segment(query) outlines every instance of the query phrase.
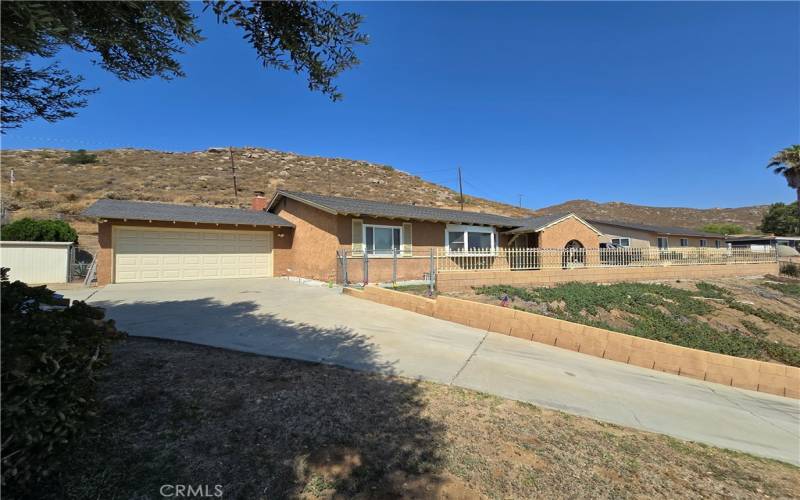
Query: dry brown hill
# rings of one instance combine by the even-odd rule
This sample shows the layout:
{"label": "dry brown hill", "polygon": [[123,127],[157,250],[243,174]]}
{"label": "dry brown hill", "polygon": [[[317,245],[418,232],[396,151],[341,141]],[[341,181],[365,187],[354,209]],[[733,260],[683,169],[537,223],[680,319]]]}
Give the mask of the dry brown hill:
{"label": "dry brown hill", "polygon": [[[96,248],[96,227],[93,222],[79,219],[79,213],[98,198],[110,198],[226,206],[235,206],[229,156],[226,149],[211,148],[205,151],[178,153],[136,149],[117,149],[93,151],[97,156],[96,164],[68,165],[62,162],[69,151],[56,149],[4,150],[0,152],[3,204],[15,217],[45,217],[64,216],[78,229],[81,244],[91,250]],[[347,159],[315,157],[258,148],[235,148],[233,152],[237,172],[239,205],[248,206],[253,191],[262,190],[271,193],[277,188],[335,195],[448,208],[458,208],[458,194],[450,189],[384,165]],[[749,228],[755,228],[764,207],[707,210],[645,207],[615,203],[599,204],[587,201],[573,201],[543,209],[539,213],[572,211],[583,215],[668,225],[695,227],[710,222],[735,222]],[[465,209],[509,215],[527,215],[535,212],[481,198],[467,196]],[[9,186],[10,169],[15,173],[16,183]]]}
{"label": "dry brown hill", "polygon": [[[99,198],[108,198],[225,206],[236,206],[233,192],[230,159],[227,149],[211,148],[205,151],[179,153],[134,149],[119,149],[92,151],[97,157],[96,164],[68,165],[62,162],[69,152],[55,149],[3,150],[0,155],[3,174],[1,184],[4,205],[15,217],[53,217],[60,213],[75,225],[80,235],[80,243],[90,249],[96,248],[96,227],[89,221],[83,221],[77,216],[85,208]],[[448,208],[458,208],[458,194],[450,189],[397,170],[390,166],[347,159],[314,157],[258,148],[235,148],[233,152],[237,175],[238,205],[248,207],[253,191],[262,190],[269,194],[278,188],[324,194]],[[530,211],[484,199],[465,196],[465,209],[509,215],[525,215]],[[13,187],[9,186],[10,169],[14,170],[16,181]]]}
{"label": "dry brown hill", "polygon": [[657,207],[637,205],[618,202],[599,203],[589,200],[572,200],[564,203],[544,208],[538,211],[544,214],[566,212],[572,212],[586,218],[594,218],[604,220],[612,220],[668,226],[675,226],[691,228],[699,228],[706,224],[713,223],[731,223],[739,225],[749,232],[755,231],[769,205],[764,205],[733,208],[720,208],[700,209],[680,207]]}

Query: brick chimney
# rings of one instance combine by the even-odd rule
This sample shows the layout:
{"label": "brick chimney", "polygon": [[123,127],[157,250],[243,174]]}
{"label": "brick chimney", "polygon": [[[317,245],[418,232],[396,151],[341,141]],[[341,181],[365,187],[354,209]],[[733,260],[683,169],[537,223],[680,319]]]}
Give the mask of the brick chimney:
{"label": "brick chimney", "polygon": [[261,191],[255,191],[254,194],[251,205],[251,210],[256,211],[264,211],[267,207],[267,200],[265,197],[265,192]]}

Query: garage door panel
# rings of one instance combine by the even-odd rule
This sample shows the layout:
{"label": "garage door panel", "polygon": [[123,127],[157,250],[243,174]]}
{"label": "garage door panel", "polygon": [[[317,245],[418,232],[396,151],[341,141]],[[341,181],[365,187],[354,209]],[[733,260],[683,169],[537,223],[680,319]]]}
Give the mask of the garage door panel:
{"label": "garage door panel", "polygon": [[198,279],[202,278],[202,273],[200,269],[184,269],[182,273],[182,277],[185,279]]}
{"label": "garage door panel", "polygon": [[115,282],[160,281],[246,277],[266,277],[272,275],[272,233],[267,231],[260,232],[217,230],[122,228],[115,228],[114,236],[115,254]]}
{"label": "garage door panel", "polygon": [[161,256],[157,255],[146,255],[142,256],[140,265],[145,266],[159,266],[161,263]]}

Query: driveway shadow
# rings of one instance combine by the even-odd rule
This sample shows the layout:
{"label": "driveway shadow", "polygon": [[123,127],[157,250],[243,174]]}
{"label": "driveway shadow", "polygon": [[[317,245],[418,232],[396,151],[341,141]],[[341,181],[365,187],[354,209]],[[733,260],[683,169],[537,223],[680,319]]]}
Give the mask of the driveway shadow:
{"label": "driveway shadow", "polygon": [[376,345],[366,337],[347,327],[337,326],[328,328],[288,320],[271,313],[260,311],[258,303],[250,301],[224,303],[208,298],[190,300],[118,302],[112,301],[94,302],[93,305],[104,308],[108,317],[115,320],[118,327],[131,335],[176,340],[198,344],[280,357],[335,364],[353,369],[390,374],[395,374],[395,361],[381,359]]}
{"label": "driveway shadow", "polygon": [[[391,376],[392,363],[381,360],[371,342],[345,327],[323,328],[293,322],[257,312],[258,306],[250,301],[225,304],[207,299],[167,302],[103,303],[110,317],[133,334],[163,337],[159,339],[129,337],[114,348],[112,364],[102,373],[98,388],[99,412],[91,427],[65,454],[60,468],[36,495],[42,498],[159,498],[163,485],[203,485],[222,488],[224,498],[435,498],[450,494],[454,478],[443,473],[444,425],[425,415],[426,401],[423,383]],[[189,344],[183,340],[221,345],[236,341],[256,352],[284,342],[284,352],[313,352],[327,360],[344,358],[369,372]]]}

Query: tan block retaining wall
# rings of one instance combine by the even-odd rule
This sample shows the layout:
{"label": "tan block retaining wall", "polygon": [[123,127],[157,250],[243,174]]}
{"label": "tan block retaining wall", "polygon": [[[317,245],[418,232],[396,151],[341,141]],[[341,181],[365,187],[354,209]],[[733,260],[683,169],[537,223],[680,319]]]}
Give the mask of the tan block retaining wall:
{"label": "tan block retaining wall", "polygon": [[656,267],[635,267],[548,269],[529,271],[457,271],[437,273],[436,284],[438,290],[444,292],[461,291],[468,290],[475,286],[504,285],[525,286],[549,286],[554,284],[573,281],[607,283],[633,281],[644,281],[670,279],[706,279],[716,277],[752,276],[778,273],[778,263],[739,264],[676,265]]}
{"label": "tan block retaining wall", "polygon": [[602,358],[725,385],[800,399],[800,368],[719,354],[678,346],[508,308],[442,296],[431,299],[369,285],[362,290],[345,288],[345,294],[472,327],[551,345]]}

